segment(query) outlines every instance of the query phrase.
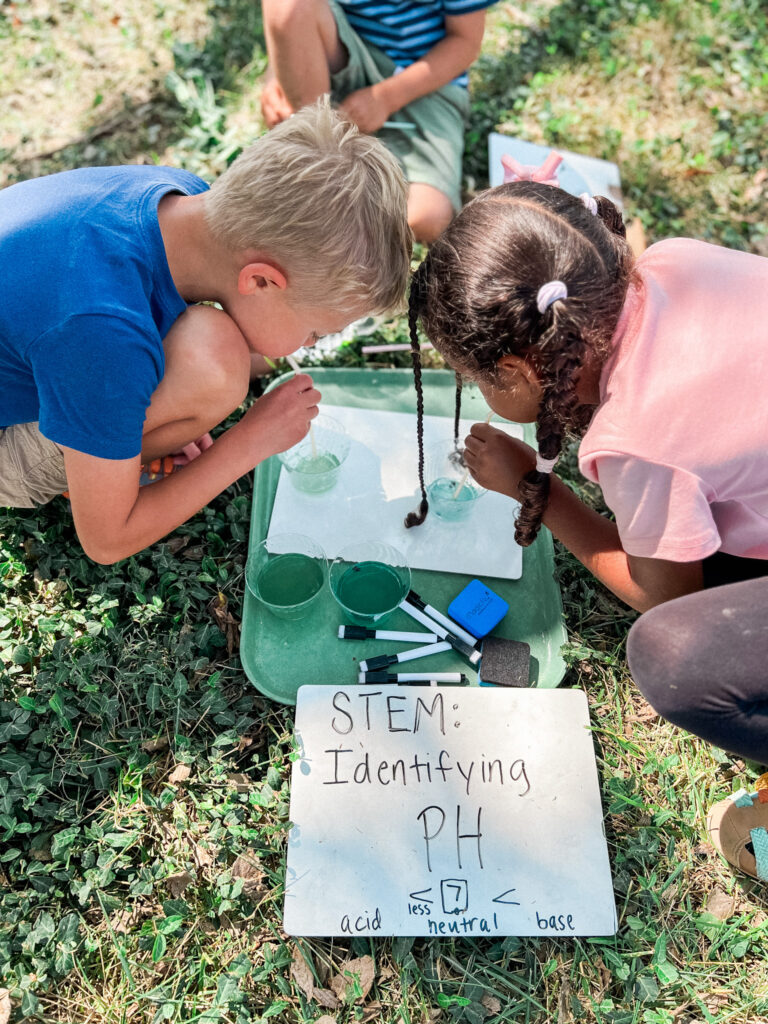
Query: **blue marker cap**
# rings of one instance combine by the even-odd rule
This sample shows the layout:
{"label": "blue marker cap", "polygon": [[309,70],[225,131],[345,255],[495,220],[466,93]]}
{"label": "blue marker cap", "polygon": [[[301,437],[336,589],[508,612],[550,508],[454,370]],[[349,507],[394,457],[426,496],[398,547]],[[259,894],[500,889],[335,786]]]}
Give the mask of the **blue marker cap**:
{"label": "blue marker cap", "polygon": [[475,578],[454,599],[448,607],[448,614],[467,631],[476,637],[484,637],[495,627],[508,612],[509,604],[479,580]]}

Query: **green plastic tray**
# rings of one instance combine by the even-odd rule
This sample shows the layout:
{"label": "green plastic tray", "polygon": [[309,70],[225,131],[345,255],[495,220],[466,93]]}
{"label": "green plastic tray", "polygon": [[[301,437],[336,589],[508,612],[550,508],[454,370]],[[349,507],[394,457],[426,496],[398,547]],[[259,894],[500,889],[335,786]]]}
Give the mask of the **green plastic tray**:
{"label": "green plastic tray", "polygon": [[[295,704],[297,687],[307,684],[357,684],[358,660],[413,647],[407,644],[387,644],[375,641],[342,641],[337,638],[337,627],[345,620],[327,585],[310,616],[295,622],[281,620],[268,613],[246,589],[240,647],[241,658],[246,674],[260,692],[282,703]],[[514,581],[483,577],[484,581],[510,604],[510,611],[492,633],[531,644],[531,685],[555,688],[566,670],[559,651],[566,638],[559,589],[553,577],[553,545],[550,533],[544,528],[533,545],[523,551],[522,579]],[[415,413],[415,394],[411,370],[314,368],[310,371],[323,397],[321,404]],[[267,534],[281,465],[274,456],[258,466],[255,472],[249,546],[256,546]],[[443,611],[472,576],[414,569],[411,586],[429,603]],[[446,370],[424,371],[425,414],[453,417],[455,393],[454,375]],[[405,667],[417,671],[465,671],[474,685],[475,674],[461,657],[451,651]],[[488,409],[476,389],[464,389],[461,417],[484,419]],[[416,631],[421,628],[399,609],[381,628]],[[533,428],[526,425],[525,439],[533,443]],[[414,460],[417,454],[414,415]],[[312,535],[312,524],[308,522],[305,533]]]}

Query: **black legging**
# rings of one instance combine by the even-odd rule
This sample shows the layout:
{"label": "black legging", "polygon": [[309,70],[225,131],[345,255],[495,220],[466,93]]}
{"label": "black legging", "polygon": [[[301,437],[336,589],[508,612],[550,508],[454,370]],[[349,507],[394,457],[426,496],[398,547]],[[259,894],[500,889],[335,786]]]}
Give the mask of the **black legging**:
{"label": "black legging", "polygon": [[717,586],[731,578],[768,571],[768,562],[715,556],[705,561],[705,583],[714,587],[659,605],[641,616],[630,630],[626,649],[631,673],[644,696],[661,716],[729,752],[768,765],[768,576]]}

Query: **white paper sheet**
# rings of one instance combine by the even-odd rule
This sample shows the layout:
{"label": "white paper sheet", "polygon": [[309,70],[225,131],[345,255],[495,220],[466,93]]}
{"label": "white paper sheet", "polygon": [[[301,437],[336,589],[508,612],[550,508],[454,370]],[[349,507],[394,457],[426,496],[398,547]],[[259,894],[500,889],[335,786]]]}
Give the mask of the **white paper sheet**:
{"label": "white paper sheet", "polygon": [[[431,513],[423,526],[406,529],[403,523],[406,514],[417,507],[420,499],[418,480],[416,421],[413,414],[329,406],[322,410],[344,425],[352,441],[350,452],[335,488],[323,494],[303,494],[291,485],[285,469],[281,470],[268,535],[289,532],[303,533],[315,538],[331,559],[354,540],[372,539],[388,543],[404,553],[412,568],[507,579],[519,579],[522,572],[522,549],[514,542],[514,521],[519,505],[508,497],[489,491],[479,500],[469,520],[449,524]],[[449,441],[453,435],[452,418],[428,416],[424,418],[425,448],[440,441]],[[521,439],[523,428],[512,423],[492,424]],[[460,437],[466,436],[474,420],[461,420]]]}

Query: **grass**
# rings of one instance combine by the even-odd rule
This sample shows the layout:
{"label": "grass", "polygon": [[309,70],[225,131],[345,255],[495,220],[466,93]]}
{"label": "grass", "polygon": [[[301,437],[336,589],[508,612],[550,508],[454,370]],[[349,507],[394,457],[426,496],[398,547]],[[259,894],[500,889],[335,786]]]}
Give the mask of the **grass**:
{"label": "grass", "polygon": [[[104,1024],[203,1022],[403,1021],[652,1024],[756,1024],[768,1018],[767,920],[764,888],[730,873],[704,841],[703,816],[709,804],[750,779],[750,770],[657,720],[633,687],[622,656],[632,616],[563,551],[556,556],[569,633],[567,685],[583,686],[589,694],[620,924],[616,938],[575,940],[290,940],[280,930],[293,712],[258,697],[242,673],[237,651],[250,497],[244,478],[165,542],[110,569],[89,563],[81,553],[64,500],[30,512],[0,511],[0,570],[5,598],[0,615],[0,982],[0,1019],[26,1020]],[[629,210],[641,217],[651,240],[683,233],[766,254],[765,174],[768,105],[765,10],[759,0],[568,0],[498,4],[491,12],[483,56],[473,72],[473,104],[465,164],[469,191],[487,181],[485,135],[494,128],[619,161]],[[135,0],[123,6],[33,0],[0,4],[2,53],[0,171],[7,181],[89,163],[156,161],[179,163],[210,178],[259,132],[258,91],[265,60],[258,5],[252,0]],[[564,468],[584,495],[599,504],[599,495],[577,478],[573,451]],[[377,341],[403,340],[404,324],[398,320],[381,328]],[[360,366],[360,345],[351,343],[335,359]]]}

